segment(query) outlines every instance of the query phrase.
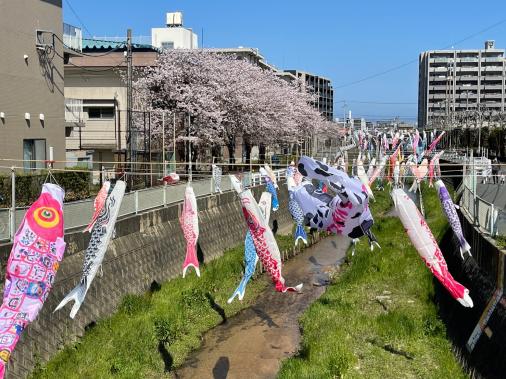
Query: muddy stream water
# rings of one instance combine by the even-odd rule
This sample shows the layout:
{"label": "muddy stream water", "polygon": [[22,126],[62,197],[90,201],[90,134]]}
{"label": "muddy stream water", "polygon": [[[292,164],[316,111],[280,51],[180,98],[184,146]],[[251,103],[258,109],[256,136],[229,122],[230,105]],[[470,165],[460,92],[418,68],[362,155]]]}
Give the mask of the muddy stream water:
{"label": "muddy stream water", "polygon": [[317,243],[283,265],[283,272],[287,285],[294,285],[304,282],[302,294],[288,293],[276,293],[270,285],[258,298],[254,305],[244,310],[223,324],[205,333],[201,347],[190,356],[183,367],[175,373],[175,378],[201,378],[226,379],[246,378],[250,379],[261,378],[275,378],[279,370],[282,360],[296,353],[300,342],[298,319],[305,309],[323,293],[329,280],[329,274],[335,271],[344,258],[349,242],[347,237],[331,236]]}

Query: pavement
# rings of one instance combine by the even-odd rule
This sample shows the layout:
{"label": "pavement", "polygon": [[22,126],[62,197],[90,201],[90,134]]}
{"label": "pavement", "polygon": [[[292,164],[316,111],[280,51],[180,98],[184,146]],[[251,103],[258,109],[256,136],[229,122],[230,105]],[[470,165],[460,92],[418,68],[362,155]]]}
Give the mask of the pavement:
{"label": "pavement", "polygon": [[329,275],[337,270],[340,263],[344,260],[346,251],[350,243],[347,237],[333,235],[308,248],[302,253],[284,264],[282,272],[288,286],[294,286],[303,281],[303,291],[299,294],[291,292],[283,293],[275,292],[272,284],[260,295],[254,305],[242,311],[225,323],[207,332],[204,336],[201,348],[192,354],[181,369],[174,374],[177,379],[193,378],[234,379],[238,378],[259,379],[276,378],[282,360],[297,353],[301,337],[298,323],[298,319],[308,306],[323,294],[329,282]]}

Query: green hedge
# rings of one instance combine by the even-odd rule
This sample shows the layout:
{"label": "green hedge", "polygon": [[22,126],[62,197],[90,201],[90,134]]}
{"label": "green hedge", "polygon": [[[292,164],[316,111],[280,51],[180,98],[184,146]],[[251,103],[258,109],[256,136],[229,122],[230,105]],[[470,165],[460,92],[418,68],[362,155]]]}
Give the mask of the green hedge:
{"label": "green hedge", "polygon": [[[58,184],[65,190],[65,201],[72,201],[90,198],[92,190],[92,180],[90,172],[53,172],[53,176]],[[16,206],[27,206],[37,199],[40,194],[42,186],[47,178],[47,171],[42,171],[37,174],[27,174],[16,172]],[[11,207],[11,178],[10,174],[0,174],[0,207]]]}

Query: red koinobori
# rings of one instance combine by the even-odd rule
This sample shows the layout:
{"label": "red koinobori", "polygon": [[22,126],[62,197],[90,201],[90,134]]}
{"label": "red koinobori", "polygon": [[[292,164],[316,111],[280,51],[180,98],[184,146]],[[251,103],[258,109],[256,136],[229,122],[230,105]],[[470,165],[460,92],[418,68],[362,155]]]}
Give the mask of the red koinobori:
{"label": "red koinobori", "polygon": [[429,227],[416,206],[409,196],[401,189],[394,189],[392,192],[392,198],[394,202],[397,213],[410,239],[420,256],[434,275],[448,291],[459,303],[465,307],[473,307],[473,302],[469,294],[469,290],[453,278],[449,271],[443,255]]}
{"label": "red koinobori", "polygon": [[230,178],[233,186],[239,194],[242,206],[242,210],[249,230],[250,231],[257,254],[265,270],[270,274],[275,286],[276,290],[280,292],[293,291],[298,292],[302,289],[302,284],[292,287],[287,287],[281,273],[282,266],[281,255],[274,236],[259,207],[250,190],[243,190],[241,183],[236,177],[231,175]]}

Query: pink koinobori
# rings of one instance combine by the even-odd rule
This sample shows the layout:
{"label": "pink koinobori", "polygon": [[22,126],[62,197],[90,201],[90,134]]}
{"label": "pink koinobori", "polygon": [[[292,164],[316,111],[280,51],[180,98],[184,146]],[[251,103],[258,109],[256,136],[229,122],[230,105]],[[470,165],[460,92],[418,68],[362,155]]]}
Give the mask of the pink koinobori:
{"label": "pink koinobori", "polygon": [[65,246],[63,238],[63,206],[64,190],[54,184],[47,183],[43,185],[41,196],[29,208],[14,238],[13,246],[7,263],[6,278],[3,300],[0,310],[0,378],[4,377],[6,364],[19,339],[22,332],[27,325],[35,320],[45,301],[52,287],[59,264],[63,257]]}
{"label": "pink koinobori", "polygon": [[462,305],[466,307],[473,307],[473,302],[469,294],[469,290],[453,278],[449,271],[443,255],[429,227],[416,206],[409,196],[401,189],[394,189],[392,192],[392,198],[394,202],[397,213],[410,239],[420,256],[434,275],[456,300]]}
{"label": "pink koinobori", "polygon": [[197,203],[193,188],[188,184],[185,191],[185,195],[182,213],[180,217],[180,222],[184,236],[187,242],[186,255],[183,265],[183,278],[185,277],[187,269],[191,266],[195,269],[197,276],[200,277],[199,262],[197,256],[196,246],[199,235],[198,214]]}

